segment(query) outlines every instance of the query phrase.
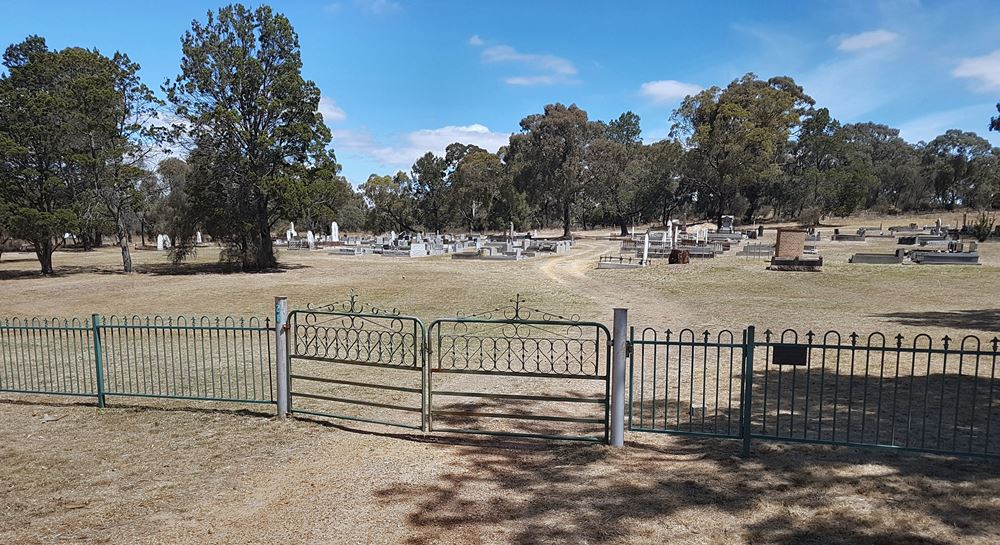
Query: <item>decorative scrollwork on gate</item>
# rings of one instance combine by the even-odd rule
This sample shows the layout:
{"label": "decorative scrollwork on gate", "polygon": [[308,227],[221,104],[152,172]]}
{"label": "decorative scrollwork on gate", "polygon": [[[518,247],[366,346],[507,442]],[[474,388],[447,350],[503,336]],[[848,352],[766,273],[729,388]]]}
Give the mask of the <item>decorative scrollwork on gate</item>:
{"label": "decorative scrollwork on gate", "polygon": [[362,305],[353,293],[347,301],[325,305],[312,306],[307,311],[296,311],[292,316],[292,341],[293,357],[345,362],[413,367],[420,367],[422,359],[421,349],[424,330],[415,319],[400,315],[397,309],[388,310]]}
{"label": "decorative scrollwork on gate", "polygon": [[518,295],[506,305],[482,312],[458,315],[456,319],[437,320],[431,327],[430,340],[434,347],[435,367],[442,370],[514,374],[578,377],[604,376],[606,369],[609,334],[605,327],[599,323],[581,322],[578,316],[567,317],[522,305],[526,301]]}
{"label": "decorative scrollwork on gate", "polygon": [[400,311],[396,308],[382,308],[369,304],[361,302],[359,297],[356,292],[352,291],[346,300],[338,301],[333,303],[321,304],[307,303],[307,309],[313,311],[332,312],[350,314],[368,314],[384,316],[400,316]]}
{"label": "decorative scrollwork on gate", "polygon": [[524,321],[556,321],[579,322],[581,317],[577,314],[573,314],[567,317],[554,313],[522,305],[527,301],[518,294],[506,304],[487,310],[474,313],[456,313],[458,320],[474,319],[489,320]]}

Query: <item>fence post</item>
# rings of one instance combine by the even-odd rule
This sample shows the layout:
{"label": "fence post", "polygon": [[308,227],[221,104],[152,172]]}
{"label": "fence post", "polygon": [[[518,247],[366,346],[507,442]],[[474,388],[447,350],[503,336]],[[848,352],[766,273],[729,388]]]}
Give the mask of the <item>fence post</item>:
{"label": "fence post", "polygon": [[627,330],[627,308],[615,308],[613,326],[612,375],[611,420],[610,425],[611,431],[610,442],[611,446],[618,447],[623,446],[625,403],[626,358]]}
{"label": "fence post", "polygon": [[100,315],[95,313],[92,317],[91,323],[92,327],[94,346],[94,353],[96,370],[97,399],[99,408],[105,408],[105,390],[103,374],[103,363],[101,343],[100,322]]}
{"label": "fence post", "polygon": [[755,340],[755,328],[752,324],[745,331],[743,350],[744,355],[742,379],[743,392],[741,402],[741,415],[742,457],[749,457],[751,450],[751,430],[752,398],[752,385],[754,362]]}
{"label": "fence post", "polygon": [[287,297],[279,296],[275,298],[275,328],[277,399],[277,417],[286,419],[289,409],[289,385],[290,381],[289,372],[288,343],[288,324]]}

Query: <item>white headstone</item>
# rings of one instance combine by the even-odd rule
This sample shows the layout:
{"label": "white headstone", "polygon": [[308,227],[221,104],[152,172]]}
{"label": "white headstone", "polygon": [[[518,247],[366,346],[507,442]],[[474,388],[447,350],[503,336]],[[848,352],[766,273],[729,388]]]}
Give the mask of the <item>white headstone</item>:
{"label": "white headstone", "polygon": [[293,236],[293,231],[289,229],[290,230],[286,230],[286,241],[290,242],[292,240]]}
{"label": "white headstone", "polygon": [[165,235],[161,234],[157,234],[157,251],[161,251],[165,250]]}
{"label": "white headstone", "polygon": [[391,230],[389,236],[389,241],[390,243],[394,242],[397,238],[397,233],[393,230]]}
{"label": "white headstone", "polygon": [[196,234],[196,243],[198,244],[202,244],[203,240],[202,239],[202,233],[199,231],[197,231]]}
{"label": "white headstone", "polygon": [[290,222],[289,231],[293,237],[297,237],[298,235],[296,231],[294,226],[294,222]]}
{"label": "white headstone", "polygon": [[649,237],[648,233],[644,235],[644,244],[643,255],[642,260],[644,264],[648,261],[649,243]]}
{"label": "white headstone", "polygon": [[314,233],[310,230],[308,231],[307,232],[307,240],[309,248],[310,249],[315,249],[316,241]]}
{"label": "white headstone", "polygon": [[163,235],[164,237],[164,246],[168,249],[172,247],[172,243],[170,237],[167,235]]}
{"label": "white headstone", "polygon": [[338,223],[334,221],[331,225],[331,240],[334,242],[339,242],[340,240],[339,231],[339,227]]}
{"label": "white headstone", "polygon": [[513,222],[510,222],[509,227],[509,237],[512,241],[514,237],[514,226]]}

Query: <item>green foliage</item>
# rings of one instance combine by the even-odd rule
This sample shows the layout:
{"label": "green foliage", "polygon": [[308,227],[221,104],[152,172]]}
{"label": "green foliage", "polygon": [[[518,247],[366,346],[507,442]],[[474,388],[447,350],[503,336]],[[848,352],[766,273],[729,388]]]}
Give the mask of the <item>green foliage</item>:
{"label": "green foliage", "polygon": [[970,233],[980,242],[985,242],[993,233],[996,222],[994,214],[991,214],[986,211],[981,211],[976,219],[976,221],[970,225]]}
{"label": "green foliage", "polygon": [[33,245],[43,274],[53,274],[52,254],[63,242],[63,232],[75,231],[81,225],[76,206],[90,187],[80,174],[84,124],[76,92],[89,83],[98,54],[77,48],[51,52],[41,37],[31,36],[21,43],[9,46],[2,60],[8,72],[0,77],[0,180],[0,200],[10,215],[6,221],[10,234]]}
{"label": "green foliage", "polygon": [[323,202],[334,205],[338,191],[334,181],[339,171],[333,153],[326,149],[332,136],[318,112],[320,92],[314,83],[303,78],[298,38],[287,18],[264,5],[253,10],[237,3],[209,13],[205,22],[194,21],[182,38],[181,74],[164,88],[179,117],[187,123],[186,135],[194,146],[188,161],[192,169],[188,181],[189,210],[177,228],[181,245],[174,257],[183,258],[197,224],[228,247],[227,256],[247,270],[267,269],[276,265],[271,238],[272,228],[278,221],[314,211],[306,202],[318,194]]}
{"label": "green foliage", "polygon": [[561,215],[564,237],[571,237],[572,214],[573,206],[583,195],[588,179],[585,170],[585,155],[588,144],[604,130],[600,125],[588,120],[587,113],[574,104],[568,107],[558,103],[545,106],[544,113],[530,115],[520,121],[521,133],[511,136],[509,149],[510,161],[516,187],[527,195],[529,201],[540,207],[543,216],[558,210]]}
{"label": "green foliage", "polygon": [[380,176],[373,173],[365,183],[359,187],[369,205],[365,226],[372,232],[385,232],[391,230],[395,230],[399,232],[416,231],[417,222],[416,217],[417,212],[412,190],[412,182],[407,174],[399,172],[394,176]]}

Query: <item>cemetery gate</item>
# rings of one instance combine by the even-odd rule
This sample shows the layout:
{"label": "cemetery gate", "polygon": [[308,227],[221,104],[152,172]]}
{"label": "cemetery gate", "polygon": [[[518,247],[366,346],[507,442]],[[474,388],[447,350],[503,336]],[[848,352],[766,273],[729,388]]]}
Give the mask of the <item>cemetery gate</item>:
{"label": "cemetery gate", "polygon": [[400,315],[398,311],[364,306],[353,294],[348,301],[291,311],[288,316],[288,412],[389,425],[427,430],[427,370],[424,347],[425,327],[419,318]]}
{"label": "cemetery gate", "polygon": [[[611,335],[603,324],[556,315],[523,306],[524,300],[517,296],[510,304],[486,312],[433,321],[428,330],[428,349],[430,361],[429,403],[430,429],[437,431],[608,442]],[[475,376],[474,387],[465,377]]]}

